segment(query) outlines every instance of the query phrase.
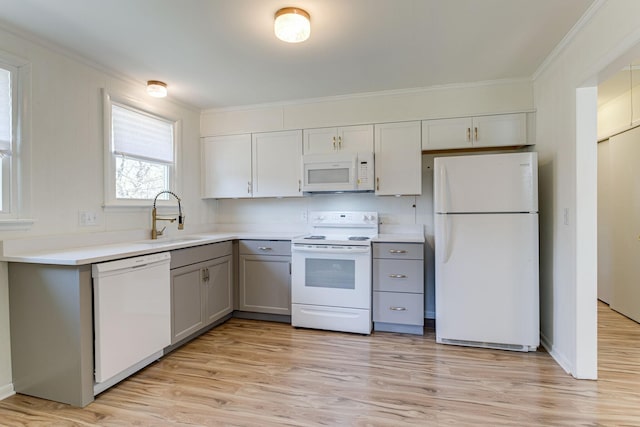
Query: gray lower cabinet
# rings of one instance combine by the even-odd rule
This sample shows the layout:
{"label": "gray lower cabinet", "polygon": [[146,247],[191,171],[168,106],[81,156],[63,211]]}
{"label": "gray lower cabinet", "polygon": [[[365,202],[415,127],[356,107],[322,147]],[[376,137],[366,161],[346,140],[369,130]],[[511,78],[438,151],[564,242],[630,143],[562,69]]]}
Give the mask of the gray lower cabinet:
{"label": "gray lower cabinet", "polygon": [[173,345],[191,336],[232,312],[233,308],[232,293],[233,278],[231,241],[212,244],[172,251],[171,268],[171,283],[172,302],[171,336]]}
{"label": "gray lower cabinet", "polygon": [[420,334],[424,334],[424,245],[420,243],[373,243],[373,312],[374,330]]}
{"label": "gray lower cabinet", "polygon": [[290,316],[291,312],[291,241],[251,240],[242,240],[239,244],[239,302],[238,307],[240,311]]}

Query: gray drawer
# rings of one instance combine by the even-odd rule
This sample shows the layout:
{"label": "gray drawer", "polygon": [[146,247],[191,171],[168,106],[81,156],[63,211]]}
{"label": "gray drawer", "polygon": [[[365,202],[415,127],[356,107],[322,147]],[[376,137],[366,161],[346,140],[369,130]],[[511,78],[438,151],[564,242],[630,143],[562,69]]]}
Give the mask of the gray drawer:
{"label": "gray drawer", "polygon": [[232,254],[232,241],[229,241],[222,242],[186,248],[171,251],[171,257],[170,268],[172,269],[205,261],[208,260]]}
{"label": "gray drawer", "polygon": [[278,255],[291,256],[291,242],[283,240],[241,240],[239,243],[239,253],[246,255],[254,255],[258,254],[265,255]]}
{"label": "gray drawer", "polygon": [[424,244],[420,243],[373,243],[373,257],[376,258],[403,259],[424,259]]}
{"label": "gray drawer", "polygon": [[386,292],[375,291],[373,294],[373,321],[376,322],[411,325],[418,325],[422,326],[424,323],[424,296],[421,294]]}
{"label": "gray drawer", "polygon": [[423,261],[419,260],[373,259],[373,289],[379,291],[385,291],[409,293],[424,293],[424,278]]}

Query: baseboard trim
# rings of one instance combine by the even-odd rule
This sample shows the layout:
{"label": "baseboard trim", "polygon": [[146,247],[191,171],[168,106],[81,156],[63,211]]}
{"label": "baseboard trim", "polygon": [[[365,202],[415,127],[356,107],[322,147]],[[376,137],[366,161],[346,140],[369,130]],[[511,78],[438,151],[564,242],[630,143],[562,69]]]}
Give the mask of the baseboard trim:
{"label": "baseboard trim", "polygon": [[7,398],[16,394],[12,383],[8,384],[0,387],[0,400],[3,400]]}
{"label": "baseboard trim", "polygon": [[566,357],[562,354],[558,353],[554,347],[544,334],[541,331],[540,335],[541,339],[541,344],[543,347],[556,362],[566,373],[571,375],[575,377],[571,369],[572,365]]}

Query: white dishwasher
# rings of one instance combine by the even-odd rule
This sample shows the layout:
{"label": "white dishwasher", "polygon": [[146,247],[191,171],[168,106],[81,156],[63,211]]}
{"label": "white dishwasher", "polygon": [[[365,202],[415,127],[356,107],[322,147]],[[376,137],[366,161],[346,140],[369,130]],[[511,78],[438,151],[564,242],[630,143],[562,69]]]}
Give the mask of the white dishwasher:
{"label": "white dishwasher", "polygon": [[163,349],[170,345],[170,253],[166,252],[92,265],[94,308],[94,328],[95,338],[94,351],[95,375],[94,394],[98,394],[162,356]]}

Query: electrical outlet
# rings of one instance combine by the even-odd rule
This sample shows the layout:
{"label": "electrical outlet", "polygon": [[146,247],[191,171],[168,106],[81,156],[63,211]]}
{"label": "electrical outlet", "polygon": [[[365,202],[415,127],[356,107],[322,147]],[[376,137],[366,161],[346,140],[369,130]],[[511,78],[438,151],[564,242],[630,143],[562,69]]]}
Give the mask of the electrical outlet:
{"label": "electrical outlet", "polygon": [[98,224],[97,216],[97,212],[87,211],[79,211],[79,219],[78,221],[80,226],[94,226]]}

